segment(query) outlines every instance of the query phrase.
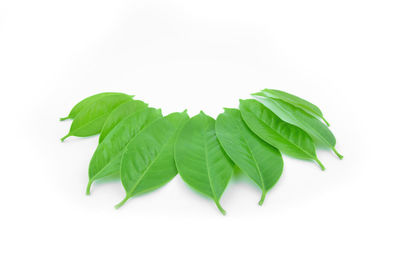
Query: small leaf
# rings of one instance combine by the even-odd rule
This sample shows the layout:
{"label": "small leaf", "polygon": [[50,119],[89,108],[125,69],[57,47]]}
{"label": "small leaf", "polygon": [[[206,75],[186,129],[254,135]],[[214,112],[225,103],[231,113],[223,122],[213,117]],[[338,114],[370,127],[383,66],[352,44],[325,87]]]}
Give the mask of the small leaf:
{"label": "small leaf", "polygon": [[161,111],[153,108],[149,108],[132,114],[128,116],[117,125],[98,146],[90,162],[89,169],[89,182],[86,190],[86,194],[90,194],[90,187],[95,180],[111,176],[120,176],[120,168],[122,155],[129,143],[134,139],[137,134],[147,126],[156,120],[162,117]]}
{"label": "small leaf", "polygon": [[280,99],[297,107],[319,118],[321,118],[329,127],[329,124],[324,117],[321,110],[315,105],[301,98],[289,93],[283,91],[271,89],[265,89],[260,93],[264,93],[267,96],[278,99]]}
{"label": "small leaf", "polygon": [[166,184],[176,176],[177,172],[174,159],[174,145],[176,137],[182,126],[186,123],[189,118],[186,112],[180,113],[173,113],[154,122],[141,132],[131,141],[122,157],[121,164],[121,180],[126,192],[126,196],[115,208],[121,207],[129,198],[158,188]]}
{"label": "small leaf", "polygon": [[336,142],[335,136],[333,134],[319,119],[303,110],[288,103],[279,99],[271,98],[260,93],[255,93],[257,94],[253,94],[257,100],[263,104],[285,121],[297,126],[302,129],[306,132],[320,145],[331,148],[340,159],[344,157],[339,154],[335,148]]}
{"label": "small leaf", "polygon": [[63,141],[70,136],[76,136],[83,137],[95,135],[100,133],[105,121],[109,115],[115,108],[124,103],[132,100],[131,96],[124,94],[113,94],[111,95],[106,95],[99,98],[81,110],[72,122],[70,130],[68,134],[60,139]]}
{"label": "small leaf", "polygon": [[194,189],[207,196],[213,199],[221,213],[225,214],[225,211],[220,204],[219,201],[230,179],[233,172],[233,167],[232,163],[221,147],[217,139],[215,131],[215,120],[202,112],[189,120],[180,133],[175,146],[175,159],[179,174],[186,183]]}
{"label": "small leaf", "polygon": [[[90,105],[94,102],[100,98],[104,96],[113,95],[126,95],[122,93],[110,92],[103,92],[105,93],[101,93],[94,95],[93,95],[84,99],[75,105],[70,112],[68,116],[59,119],[62,121],[69,119],[74,119],[79,113],[81,111],[85,108]],[[129,96],[132,97],[134,96]]]}
{"label": "small leaf", "polygon": [[284,153],[297,158],[316,161],[320,166],[323,171],[325,169],[321,162],[317,159],[314,142],[311,137],[301,129],[280,119],[279,117],[261,103],[252,99],[247,100],[240,100],[240,109],[242,117],[245,122],[252,131],[262,139],[273,146],[277,148]]}
{"label": "small leaf", "polygon": [[262,205],[267,191],[273,187],[279,179],[282,173],[283,167],[283,162],[281,154],[278,150],[261,139],[250,130],[242,119],[240,111],[236,109],[225,109],[225,112],[219,115],[216,121],[216,133],[219,141],[225,151],[235,164],[261,188],[262,192],[262,196],[259,204]]}
{"label": "small leaf", "polygon": [[104,124],[99,137],[99,143],[101,143],[111,130],[120,122],[128,116],[133,113],[141,111],[146,108],[147,108],[148,104],[138,100],[134,100],[126,102],[120,105],[111,112]]}

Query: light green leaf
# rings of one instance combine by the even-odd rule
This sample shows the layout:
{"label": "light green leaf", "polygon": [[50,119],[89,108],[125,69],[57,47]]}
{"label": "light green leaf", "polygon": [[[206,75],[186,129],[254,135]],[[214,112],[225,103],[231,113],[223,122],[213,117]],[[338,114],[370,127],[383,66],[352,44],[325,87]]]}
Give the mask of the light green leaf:
{"label": "light green leaf", "polygon": [[219,201],[230,179],[233,172],[233,167],[232,163],[222,149],[217,139],[215,131],[215,120],[202,112],[189,120],[180,133],[175,146],[175,159],[179,174],[186,183],[194,189],[207,196],[213,199],[221,213],[225,214],[225,211],[220,204]]}
{"label": "light green leaf", "polygon": [[240,111],[236,109],[225,109],[225,112],[219,115],[216,121],[216,135],[223,148],[235,164],[261,188],[262,194],[259,204],[262,205],[267,191],[273,187],[279,179],[282,173],[283,167],[283,162],[281,154],[278,150],[261,139],[251,131],[242,119]]}
{"label": "light green leaf", "polygon": [[83,137],[95,135],[100,133],[105,121],[109,115],[115,108],[124,103],[132,100],[131,96],[124,94],[114,94],[110,95],[106,95],[99,98],[84,108],[80,111],[72,122],[70,130],[68,134],[60,139],[63,141],[70,136],[76,136]]}
{"label": "light green leaf", "polygon": [[302,129],[306,132],[314,139],[317,144],[322,146],[331,148],[340,159],[344,158],[339,154],[335,148],[336,142],[335,136],[333,134],[319,119],[315,117],[301,109],[290,104],[282,100],[278,99],[271,98],[261,93],[256,93],[252,95],[260,102],[270,109],[282,119],[292,124],[297,126]]}
{"label": "light green leaf", "polygon": [[323,171],[325,169],[321,162],[317,159],[314,142],[306,132],[299,128],[282,120],[275,114],[261,103],[252,99],[247,100],[240,100],[240,109],[242,117],[250,129],[263,140],[277,148],[282,152],[286,154],[297,158],[316,161],[320,166]]}
{"label": "light green leaf", "polygon": [[81,111],[85,108],[90,105],[94,102],[100,98],[104,96],[113,95],[125,95],[129,97],[133,97],[134,96],[129,96],[125,94],[121,93],[111,92],[103,92],[105,93],[101,93],[94,95],[93,95],[84,99],[75,105],[70,112],[68,116],[59,119],[62,121],[69,119],[74,119],[79,113]]}
{"label": "light green leaf", "polygon": [[146,108],[147,108],[148,104],[138,100],[134,100],[126,102],[120,105],[111,112],[104,124],[99,137],[99,143],[101,143],[114,127],[120,122],[124,119],[131,114],[141,111]]}
{"label": "light green leaf", "polygon": [[129,198],[158,188],[169,182],[177,173],[174,158],[174,146],[177,135],[180,130],[189,118],[186,112],[180,113],[173,113],[154,122],[136,136],[129,144],[125,153],[123,154],[121,162],[121,180],[126,192],[126,196],[115,208],[121,207]]}
{"label": "light green leaf", "polygon": [[271,89],[265,89],[260,93],[264,93],[267,96],[274,98],[280,99],[297,107],[319,118],[321,118],[329,127],[329,124],[324,117],[321,110],[315,105],[301,98],[289,93],[283,91]]}
{"label": "light green leaf", "polygon": [[134,139],[137,134],[147,126],[156,120],[162,117],[161,110],[157,110],[153,108],[146,108],[141,111],[133,113],[120,122],[115,127],[98,146],[90,162],[89,169],[89,182],[86,190],[86,194],[90,194],[90,187],[95,180],[111,176],[120,176],[120,171],[122,154],[126,149],[127,145]]}

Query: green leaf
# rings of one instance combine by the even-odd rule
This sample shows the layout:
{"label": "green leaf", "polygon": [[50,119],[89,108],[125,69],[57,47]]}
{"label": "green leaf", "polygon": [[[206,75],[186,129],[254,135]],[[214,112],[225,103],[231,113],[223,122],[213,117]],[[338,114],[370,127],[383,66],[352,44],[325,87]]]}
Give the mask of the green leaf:
{"label": "green leaf", "polygon": [[95,180],[111,176],[120,176],[120,168],[122,155],[129,143],[134,139],[137,134],[147,126],[156,120],[162,117],[161,111],[153,108],[148,108],[141,111],[131,114],[115,126],[115,127],[98,146],[90,162],[89,169],[89,182],[86,190],[86,194],[90,194],[90,187]]}
{"label": "green leaf", "polygon": [[191,118],[183,128],[177,140],[175,147],[175,159],[179,174],[186,183],[194,189],[207,196],[213,199],[221,213],[225,214],[225,211],[220,204],[219,201],[230,179],[233,172],[233,167],[232,163],[223,150],[218,142],[215,131],[215,120],[202,112]]}
{"label": "green leaf", "polygon": [[297,158],[316,161],[320,166],[323,171],[325,169],[321,162],[317,159],[314,142],[311,137],[301,129],[280,119],[279,117],[261,103],[253,99],[246,100],[240,100],[240,108],[241,114],[245,122],[252,131],[262,139],[273,146],[277,148],[284,153]]}
{"label": "green leaf", "polygon": [[121,207],[129,198],[158,188],[164,185],[174,178],[177,173],[174,158],[174,145],[177,135],[181,128],[189,118],[186,111],[181,113],[173,113],[154,122],[141,132],[131,141],[122,157],[121,164],[121,180],[126,192],[126,196],[115,208]]}
{"label": "green leaf", "polygon": [[319,118],[321,118],[329,127],[329,124],[324,117],[321,110],[315,105],[301,98],[289,93],[283,91],[271,89],[265,89],[260,93],[264,93],[267,96],[278,99],[280,99],[297,107]]}
{"label": "green leaf", "polygon": [[320,145],[331,148],[340,159],[344,157],[339,154],[335,148],[336,142],[335,136],[333,134],[319,119],[312,115],[299,108],[279,99],[270,98],[261,93],[253,94],[257,100],[263,104],[285,121],[297,126],[305,131]]}
{"label": "green leaf", "polygon": [[146,108],[147,108],[148,104],[138,100],[134,100],[126,102],[120,105],[111,112],[104,124],[99,137],[99,143],[101,143],[114,127],[120,122],[124,119],[131,114],[141,111]]}
{"label": "green leaf", "polygon": [[110,95],[106,95],[99,98],[84,108],[80,111],[72,122],[70,130],[68,134],[60,139],[63,141],[70,136],[76,136],[83,137],[95,135],[100,133],[105,121],[109,115],[115,108],[124,103],[132,100],[131,96],[124,94],[114,94]]}
{"label": "green leaf", "polygon": [[278,150],[261,139],[250,130],[243,120],[239,110],[235,109],[225,109],[225,112],[219,115],[216,121],[216,135],[224,150],[236,165],[258,185],[262,191],[262,195],[259,204],[262,205],[264,201],[266,193],[269,190],[274,186],[281,176],[283,168],[283,162],[281,154]]}
{"label": "green leaf", "polygon": [[[94,102],[100,98],[104,96],[113,95],[124,95],[129,96],[127,95],[122,93],[110,92],[106,92],[102,93],[98,93],[100,94],[93,95],[84,99],[75,105],[70,112],[68,116],[59,119],[62,121],[69,119],[74,119],[79,113],[81,111],[85,108],[90,105]],[[130,96],[128,97],[132,97],[134,96]]]}

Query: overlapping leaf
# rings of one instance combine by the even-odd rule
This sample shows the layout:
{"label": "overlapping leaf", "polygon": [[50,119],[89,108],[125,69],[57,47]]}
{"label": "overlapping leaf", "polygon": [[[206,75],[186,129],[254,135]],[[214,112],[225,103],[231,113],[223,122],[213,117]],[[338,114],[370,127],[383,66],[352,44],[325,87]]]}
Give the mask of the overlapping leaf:
{"label": "overlapping leaf", "polygon": [[201,193],[213,199],[221,213],[225,214],[225,210],[221,206],[219,201],[230,179],[233,172],[233,165],[222,149],[217,139],[215,131],[215,120],[202,112],[193,117],[183,128],[177,140],[175,147],[175,159],[178,171],[184,181],[190,186]]}
{"label": "overlapping leaf", "polygon": [[70,136],[76,136],[83,137],[95,135],[100,133],[105,121],[109,115],[115,108],[124,103],[133,99],[128,95],[119,93],[119,94],[104,95],[95,100],[90,104],[85,107],[77,114],[72,123],[69,133],[61,139],[63,141]]}
{"label": "overlapping leaf", "polygon": [[130,100],[132,101],[127,101],[127,102],[120,105],[111,112],[104,124],[99,137],[99,143],[101,143],[114,127],[120,122],[128,116],[134,113],[139,112],[144,109],[147,108],[148,104],[138,100]]}
{"label": "overlapping leaf", "polygon": [[180,113],[173,113],[154,122],[141,132],[131,141],[122,157],[121,164],[121,180],[126,192],[126,197],[115,207],[120,208],[128,199],[136,195],[144,193],[158,188],[169,182],[177,173],[176,166],[174,160],[174,144],[179,131],[189,118],[186,112]]}
{"label": "overlapping leaf", "polygon": [[[126,95],[126,94],[114,92],[103,92],[105,93],[100,93],[86,98],[79,102],[73,107],[68,116],[59,119],[62,121],[69,119],[74,119],[79,113],[81,111],[85,108],[89,106],[94,102],[100,98],[104,96],[113,95]],[[130,96],[128,97],[132,97],[134,96]]]}
{"label": "overlapping leaf", "polygon": [[137,134],[147,126],[156,120],[162,117],[161,111],[152,108],[148,108],[130,115],[123,120],[109,133],[102,143],[99,144],[90,162],[89,169],[89,182],[86,191],[89,195],[91,186],[94,181],[105,177],[114,176],[119,176],[120,174],[121,161],[122,155],[129,143],[134,139]]}
{"label": "overlapping leaf", "polygon": [[225,112],[219,115],[216,121],[216,133],[219,141],[226,152],[235,164],[261,188],[262,194],[259,204],[262,205],[267,191],[272,188],[279,179],[283,169],[283,162],[281,154],[278,150],[261,139],[251,131],[242,119],[240,111],[236,109],[225,109]]}
{"label": "overlapping leaf", "polygon": [[240,109],[242,117],[250,129],[261,138],[268,143],[277,148],[282,152],[294,157],[307,160],[313,160],[317,162],[324,171],[324,167],[317,157],[313,140],[308,134],[301,129],[280,119],[279,117],[261,103],[252,99],[247,100],[240,100]]}
{"label": "overlapping leaf", "polygon": [[331,148],[339,158],[343,158],[342,157],[335,148],[336,143],[336,139],[332,132],[319,119],[303,110],[284,101],[279,99],[270,98],[263,93],[256,93],[252,95],[260,102],[270,109],[282,119],[292,124],[297,126],[302,129],[310,135],[315,141],[317,143],[325,147]]}
{"label": "overlapping leaf", "polygon": [[234,163],[259,186],[262,192],[259,204],[263,203],[267,192],[276,184],[282,174],[283,166],[281,152],[297,158],[316,161],[324,169],[316,154],[316,146],[330,147],[341,158],[343,157],[335,150],[336,140],[333,134],[320,120],[326,121],[320,109],[312,103],[291,94],[278,90],[266,89],[253,95],[257,100],[241,100],[239,109],[227,109],[215,120],[202,112],[190,119],[186,112],[171,114],[163,118],[160,110],[150,108],[142,101],[133,100],[131,96],[121,93],[100,93],[84,99],[74,106],[67,117],[59,120],[73,119],[69,133],[61,141],[72,135],[82,137],[100,134],[98,147],[94,153],[89,166],[89,182],[87,188],[88,195],[93,181],[114,176],[120,179],[126,191],[126,196],[115,208],[122,206],[129,198],[158,188],[166,184],[179,172],[183,180],[192,188],[212,199],[223,214],[226,214],[220,203],[220,199],[232,176]]}
{"label": "overlapping leaf", "polygon": [[310,102],[292,94],[283,91],[271,89],[265,89],[260,92],[270,97],[280,99],[297,107],[317,117],[322,119],[326,124],[328,126],[330,125],[326,119],[325,119],[321,110],[315,105]]}

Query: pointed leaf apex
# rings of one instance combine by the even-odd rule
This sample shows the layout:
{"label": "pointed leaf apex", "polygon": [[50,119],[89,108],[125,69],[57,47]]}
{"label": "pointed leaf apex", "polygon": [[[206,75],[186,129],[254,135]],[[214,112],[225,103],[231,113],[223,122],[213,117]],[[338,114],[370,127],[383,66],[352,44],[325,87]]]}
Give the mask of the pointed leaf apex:
{"label": "pointed leaf apex", "polygon": [[262,92],[255,92],[257,93],[253,93],[250,95],[255,96],[264,96],[266,95]]}

